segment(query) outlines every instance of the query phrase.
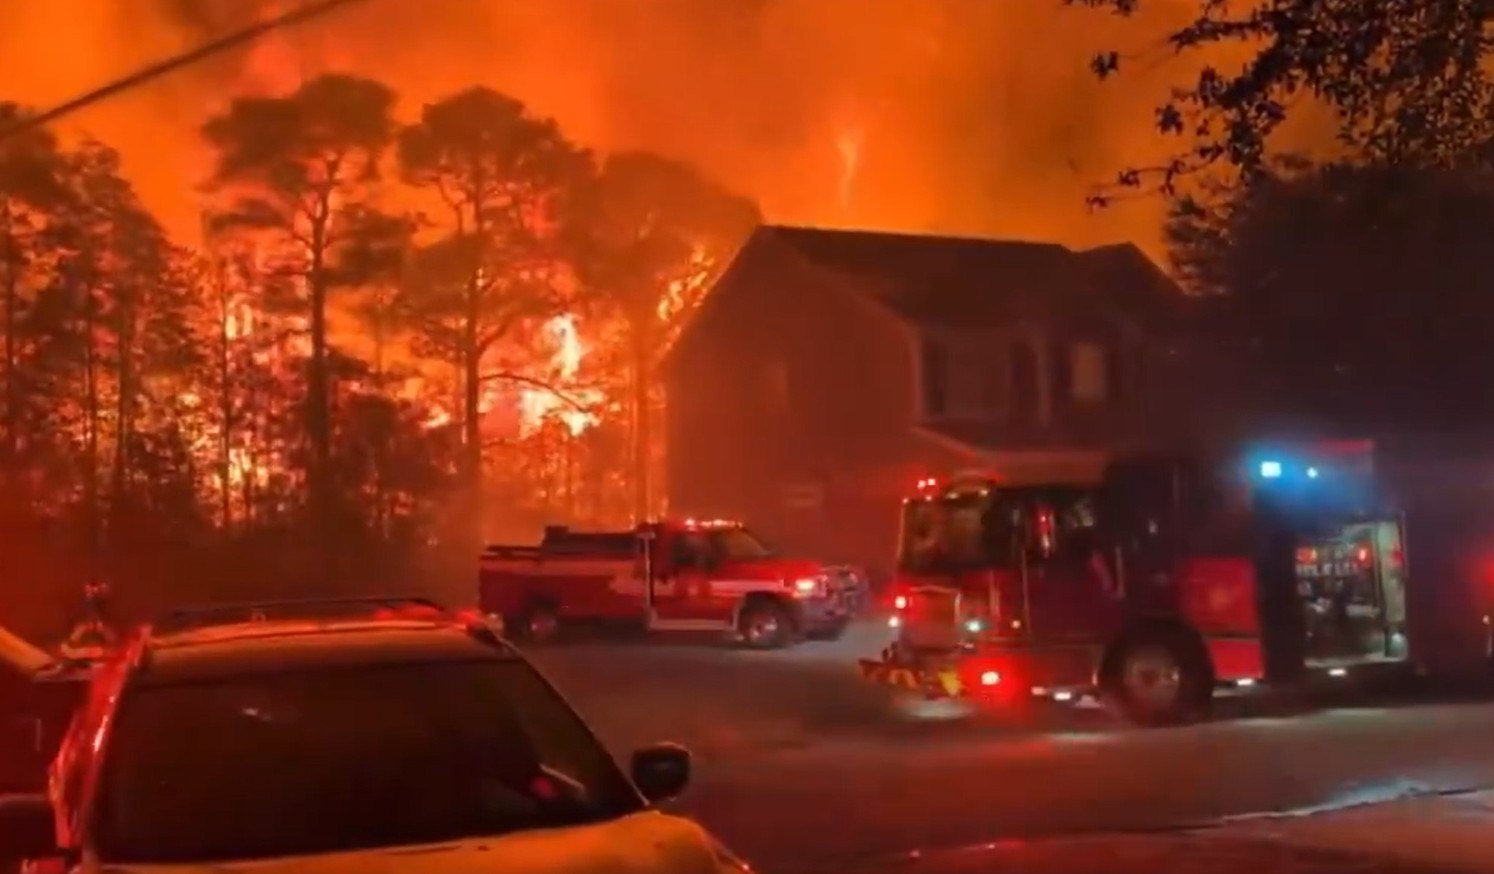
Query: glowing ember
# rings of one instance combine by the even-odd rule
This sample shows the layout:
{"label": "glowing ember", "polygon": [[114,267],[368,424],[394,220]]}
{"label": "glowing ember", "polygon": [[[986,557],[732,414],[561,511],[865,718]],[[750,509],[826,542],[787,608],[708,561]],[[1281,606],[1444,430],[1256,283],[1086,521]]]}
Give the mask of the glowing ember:
{"label": "glowing ember", "polygon": [[229,340],[235,340],[243,338],[253,333],[255,324],[255,312],[249,304],[240,299],[235,299],[229,303],[224,320],[223,330],[225,337]]}
{"label": "glowing ember", "polygon": [[535,386],[521,387],[519,396],[520,434],[527,437],[540,428],[546,419],[556,419],[562,422],[573,436],[578,436],[597,422],[598,418],[589,408],[603,399],[596,389],[569,389],[577,376],[588,349],[580,337],[574,316],[566,314],[549,319],[542,332],[555,348],[549,364],[552,375],[550,382],[576,404],[569,403],[554,392]]}
{"label": "glowing ember", "polygon": [[697,305],[707,289],[707,282],[711,274],[711,263],[709,254],[703,246],[696,246],[691,252],[690,271],[688,275],[669,283],[656,308],[656,313],[659,319],[665,322],[674,321]]}
{"label": "glowing ember", "polygon": [[434,429],[444,427],[452,422],[452,416],[449,410],[439,405],[433,405],[423,423],[423,427],[427,429]]}
{"label": "glowing ember", "polygon": [[270,476],[270,467],[256,458],[247,449],[236,447],[230,449],[228,470],[231,485],[238,486],[248,483],[261,487],[268,483]]}

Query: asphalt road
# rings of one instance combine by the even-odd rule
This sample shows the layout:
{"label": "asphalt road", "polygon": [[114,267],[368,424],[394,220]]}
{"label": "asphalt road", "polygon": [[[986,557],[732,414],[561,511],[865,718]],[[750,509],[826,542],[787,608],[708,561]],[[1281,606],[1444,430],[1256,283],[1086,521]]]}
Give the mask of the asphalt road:
{"label": "asphalt road", "polygon": [[1476,702],[1402,704],[1366,703],[1311,707],[1269,698],[1225,704],[1213,722],[1181,728],[1144,730],[1123,727],[1100,711],[1042,710],[1023,715],[938,712],[902,701],[860,681],[853,660],[880,647],[882,631],[868,624],[839,642],[768,653],[744,652],[707,645],[563,644],[531,654],[619,755],[656,739],[688,743],[697,754],[696,782],[678,807],[702,820],[739,852],[774,871],[832,870],[906,853],[1043,836],[1177,828],[1274,812],[1343,806],[1401,795],[1494,786],[1494,704]]}

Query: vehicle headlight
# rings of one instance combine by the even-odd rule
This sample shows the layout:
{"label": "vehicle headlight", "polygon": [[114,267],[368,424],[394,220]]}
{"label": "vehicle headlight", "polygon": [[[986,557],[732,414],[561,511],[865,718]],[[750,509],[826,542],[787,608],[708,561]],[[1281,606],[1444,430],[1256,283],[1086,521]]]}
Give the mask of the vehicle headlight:
{"label": "vehicle headlight", "polygon": [[808,596],[813,595],[821,591],[824,585],[825,578],[821,577],[806,577],[795,580],[793,586],[795,593],[800,596]]}

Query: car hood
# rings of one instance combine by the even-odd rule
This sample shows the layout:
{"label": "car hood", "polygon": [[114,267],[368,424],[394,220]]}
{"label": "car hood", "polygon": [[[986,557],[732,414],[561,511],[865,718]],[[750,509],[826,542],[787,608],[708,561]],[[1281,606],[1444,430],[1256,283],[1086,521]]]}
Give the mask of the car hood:
{"label": "car hood", "polygon": [[377,874],[549,874],[561,872],[580,874],[713,874],[743,870],[702,827],[689,820],[656,812],[644,812],[601,824],[527,832],[437,844],[254,861],[180,865],[103,866],[97,874]]}

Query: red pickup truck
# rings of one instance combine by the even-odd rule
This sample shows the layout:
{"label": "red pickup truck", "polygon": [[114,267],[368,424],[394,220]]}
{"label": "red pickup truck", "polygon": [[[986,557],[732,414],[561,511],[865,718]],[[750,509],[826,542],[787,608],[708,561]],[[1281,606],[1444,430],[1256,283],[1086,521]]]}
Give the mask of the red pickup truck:
{"label": "red pickup truck", "polygon": [[582,624],[658,632],[722,632],[754,648],[777,648],[803,638],[826,639],[841,635],[860,596],[858,578],[812,560],[783,557],[768,548],[744,526],[735,522],[685,520],[650,523],[625,531],[589,532],[550,527],[537,546],[488,546],[481,558],[478,599],[484,612],[502,617],[511,634],[537,643],[553,639],[564,626]]}

